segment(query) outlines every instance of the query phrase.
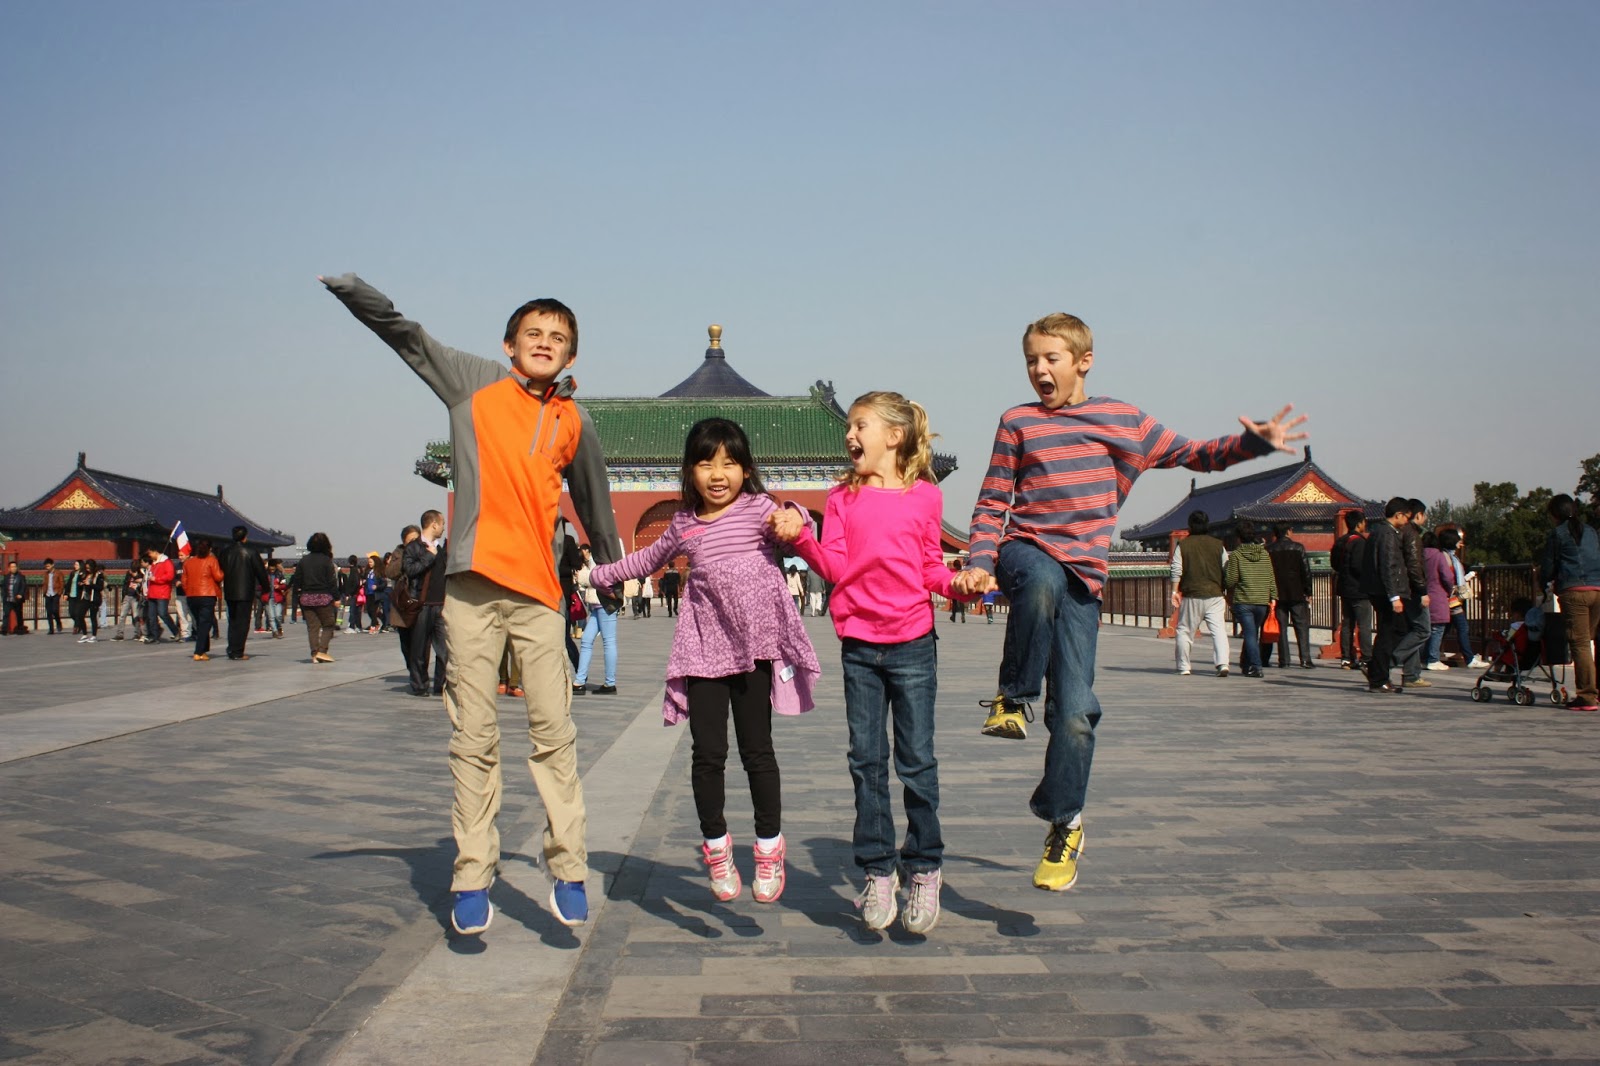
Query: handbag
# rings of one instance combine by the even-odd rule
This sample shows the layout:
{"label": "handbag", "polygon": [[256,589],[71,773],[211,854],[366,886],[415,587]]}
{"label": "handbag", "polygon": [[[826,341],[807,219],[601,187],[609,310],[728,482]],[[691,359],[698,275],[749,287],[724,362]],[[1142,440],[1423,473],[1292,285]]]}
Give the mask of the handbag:
{"label": "handbag", "polygon": [[1262,638],[1276,640],[1281,634],[1276,608],[1276,600],[1269,605],[1269,610],[1262,627],[1261,634]]}
{"label": "handbag", "polygon": [[568,602],[568,612],[569,620],[574,623],[587,620],[587,611],[582,598],[576,590],[569,595]]}

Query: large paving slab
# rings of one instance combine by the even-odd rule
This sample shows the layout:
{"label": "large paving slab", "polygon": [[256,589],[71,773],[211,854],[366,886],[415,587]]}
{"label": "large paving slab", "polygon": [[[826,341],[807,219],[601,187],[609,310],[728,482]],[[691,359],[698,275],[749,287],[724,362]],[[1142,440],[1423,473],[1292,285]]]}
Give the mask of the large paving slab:
{"label": "large paving slab", "polygon": [[[939,740],[947,860],[944,920],[929,938],[864,932],[854,917],[850,794],[836,642],[826,620],[808,620],[827,674],[816,712],[776,722],[791,862],[789,888],[777,905],[714,901],[705,882],[688,784],[688,742],[652,721],[671,622],[624,622],[623,697],[580,703],[580,753],[591,789],[591,852],[605,892],[592,925],[571,935],[547,921],[534,864],[541,813],[525,774],[516,772],[519,708],[504,700],[501,719],[513,746],[502,830],[509,849],[496,922],[479,944],[443,935],[449,856],[444,722],[437,704],[404,696],[393,671],[261,702],[0,765],[0,1057],[29,1062],[448,1062],[460,1011],[423,1009],[436,996],[486,1011],[474,1043],[457,1042],[459,1061],[567,1063],[1600,1061],[1600,722],[1553,708],[1470,703],[1464,671],[1431,676],[1436,688],[1407,696],[1372,697],[1336,666],[1270,672],[1266,681],[1172,674],[1171,645],[1144,631],[1102,630],[1098,690],[1104,703],[1080,884],[1067,894],[1039,893],[1028,882],[1044,833],[1024,805],[1043,759],[1042,733],[1020,743],[978,737],[976,700],[991,696],[1004,625],[941,622]],[[42,653],[0,641],[0,684],[62,714],[111,694],[190,684],[187,661],[127,658],[123,644]],[[750,808],[738,768],[730,769],[729,811],[747,881]],[[309,670],[296,647],[236,667],[268,678]],[[54,706],[37,691],[66,672],[75,698]]]}

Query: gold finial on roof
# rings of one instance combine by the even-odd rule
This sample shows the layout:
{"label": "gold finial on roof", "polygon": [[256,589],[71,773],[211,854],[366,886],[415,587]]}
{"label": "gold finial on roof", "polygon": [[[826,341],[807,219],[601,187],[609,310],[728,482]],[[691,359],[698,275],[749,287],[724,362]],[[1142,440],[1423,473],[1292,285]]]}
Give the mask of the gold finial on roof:
{"label": "gold finial on roof", "polygon": [[708,335],[710,339],[710,347],[713,349],[720,349],[721,345],[721,338],[723,327],[719,324],[713,324],[708,327]]}

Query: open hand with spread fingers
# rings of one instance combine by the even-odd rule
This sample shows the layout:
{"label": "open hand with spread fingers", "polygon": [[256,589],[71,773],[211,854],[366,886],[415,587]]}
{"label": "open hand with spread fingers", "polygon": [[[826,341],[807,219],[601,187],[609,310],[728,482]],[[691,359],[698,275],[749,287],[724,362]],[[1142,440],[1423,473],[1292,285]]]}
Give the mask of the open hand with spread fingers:
{"label": "open hand with spread fingers", "polygon": [[1308,439],[1310,433],[1304,432],[1294,433],[1288,432],[1306,421],[1308,416],[1302,414],[1286,422],[1285,419],[1293,409],[1293,404],[1288,404],[1277,415],[1267,422],[1255,422],[1244,416],[1239,417],[1240,423],[1249,431],[1264,439],[1278,451],[1293,452],[1292,442]]}

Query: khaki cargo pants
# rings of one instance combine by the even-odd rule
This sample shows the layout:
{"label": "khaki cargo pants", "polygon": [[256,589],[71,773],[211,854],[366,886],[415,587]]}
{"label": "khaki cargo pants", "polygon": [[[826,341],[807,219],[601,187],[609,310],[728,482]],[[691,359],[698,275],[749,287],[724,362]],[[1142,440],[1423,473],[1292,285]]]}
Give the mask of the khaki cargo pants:
{"label": "khaki cargo pants", "polygon": [[531,746],[529,768],[548,816],[542,845],[548,871],[559,880],[581,882],[587,878],[586,816],[575,747],[576,731],[570,713],[572,695],[562,613],[474,573],[452,574],[447,582],[443,616],[448,657],[444,703],[453,728],[448,750],[454,786],[452,821],[458,852],[453,871],[452,891],[488,888],[496,872],[501,851],[495,821],[501,806],[502,782],[496,696],[500,659],[508,637],[521,668]]}

